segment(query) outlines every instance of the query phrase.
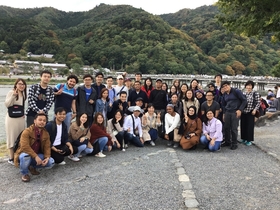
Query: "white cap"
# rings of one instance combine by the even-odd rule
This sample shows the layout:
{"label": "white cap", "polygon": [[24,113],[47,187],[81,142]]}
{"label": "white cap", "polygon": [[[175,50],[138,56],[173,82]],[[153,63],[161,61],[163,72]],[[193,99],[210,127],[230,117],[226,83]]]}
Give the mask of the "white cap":
{"label": "white cap", "polygon": [[145,111],[140,108],[142,107],[136,106],[132,106],[127,109],[131,112],[138,111],[142,113]]}
{"label": "white cap", "polygon": [[122,75],[118,75],[117,78],[118,79],[123,79],[123,76]]}

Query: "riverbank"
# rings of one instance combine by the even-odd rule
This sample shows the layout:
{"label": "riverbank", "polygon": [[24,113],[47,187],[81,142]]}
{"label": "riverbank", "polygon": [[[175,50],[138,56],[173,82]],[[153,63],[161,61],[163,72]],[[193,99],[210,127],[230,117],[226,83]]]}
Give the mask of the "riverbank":
{"label": "riverbank", "polygon": [[[17,77],[12,78],[0,78],[0,85],[14,85],[14,83],[17,78],[21,78],[21,77]],[[28,86],[29,85],[35,84],[40,82],[40,78],[35,78],[35,79],[27,77],[28,78],[23,78],[26,82]],[[66,80],[66,78],[61,78],[62,77],[58,78],[52,78],[50,82],[50,85],[56,85],[58,83],[64,83]]]}

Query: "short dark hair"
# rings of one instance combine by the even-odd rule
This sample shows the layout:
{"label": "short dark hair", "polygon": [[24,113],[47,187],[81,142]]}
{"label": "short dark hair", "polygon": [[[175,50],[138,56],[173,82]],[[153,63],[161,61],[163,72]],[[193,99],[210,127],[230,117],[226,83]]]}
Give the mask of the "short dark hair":
{"label": "short dark hair", "polygon": [[139,83],[141,86],[141,82],[139,81],[135,81],[134,84],[137,83]]}
{"label": "short dark hair", "polygon": [[55,110],[55,114],[60,113],[64,111],[66,114],[66,109],[63,107],[57,107]]}
{"label": "short dark hair", "polygon": [[73,74],[72,74],[67,77],[67,81],[71,79],[75,79],[76,83],[80,82],[79,81],[77,76]]}
{"label": "short dark hair", "polygon": [[255,84],[253,81],[249,80],[245,83],[245,88],[247,85],[251,85],[253,89]]}
{"label": "short dark hair", "polygon": [[48,70],[44,70],[40,73],[40,77],[42,77],[43,74],[50,74],[51,78],[52,77],[52,73]]}
{"label": "short dark hair", "polygon": [[98,71],[95,75],[95,77],[102,76],[104,79],[104,74],[103,73],[99,71],[99,73]]}
{"label": "short dark hair", "polygon": [[121,91],[119,95],[120,95],[124,94],[127,95],[127,92],[125,91]]}
{"label": "short dark hair", "polygon": [[112,76],[108,76],[107,79],[113,79],[113,77]]}
{"label": "short dark hair", "polygon": [[222,75],[220,74],[216,74],[214,78],[215,79],[217,78],[215,77],[220,77],[222,80]]}
{"label": "short dark hair", "polygon": [[48,121],[48,116],[44,113],[37,113],[34,118],[35,119],[36,119],[40,116],[45,116],[46,117],[46,121]]}
{"label": "short dark hair", "polygon": [[206,97],[207,93],[211,93],[213,97],[214,95],[213,91],[208,90],[208,92],[207,90],[205,95]]}
{"label": "short dark hair", "polygon": [[93,79],[92,75],[88,74],[86,74],[83,76],[83,80],[86,78],[90,77],[92,81]]}
{"label": "short dark hair", "polygon": [[228,81],[223,81],[221,84],[221,88],[225,85],[230,85],[232,84]]}
{"label": "short dark hair", "polygon": [[137,75],[140,75],[142,78],[142,73],[140,72],[135,73],[135,77]]}

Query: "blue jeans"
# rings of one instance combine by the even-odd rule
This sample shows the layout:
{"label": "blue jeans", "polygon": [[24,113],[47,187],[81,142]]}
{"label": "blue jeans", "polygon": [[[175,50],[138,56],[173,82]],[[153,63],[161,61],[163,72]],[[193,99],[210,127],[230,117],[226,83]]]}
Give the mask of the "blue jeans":
{"label": "blue jeans", "polygon": [[65,125],[66,123],[67,129],[69,131],[71,123],[72,113],[73,112],[68,112],[67,114],[66,112],[66,117],[64,121]]}
{"label": "blue jeans", "polygon": [[106,149],[105,148],[105,147],[108,141],[108,137],[101,137],[95,140],[97,141],[94,142],[98,141],[100,149],[100,153],[101,152]]}
{"label": "blue jeans", "polygon": [[80,156],[80,154],[85,155],[93,152],[93,148],[89,148],[88,149],[87,144],[83,144],[77,147],[78,148],[78,152],[75,154],[73,155],[76,157]]}
{"label": "blue jeans", "polygon": [[129,142],[128,141],[135,145],[137,147],[144,147],[144,143],[143,145],[141,141],[140,141],[139,137],[135,136],[130,133],[126,132],[124,136],[125,141]]}
{"label": "blue jeans", "polygon": [[[52,168],[54,165],[54,159],[50,157],[48,162],[45,166],[37,165],[35,159],[30,156],[30,155],[26,153],[22,153],[19,155],[20,171],[22,175],[25,175],[29,173],[28,167],[31,165],[35,168]],[[42,160],[44,159],[44,155],[42,154],[38,154],[38,155]]]}
{"label": "blue jeans", "polygon": [[215,144],[214,145],[210,145],[210,141],[207,139],[205,135],[202,135],[200,139],[200,142],[205,145],[207,145],[209,150],[212,152],[216,151],[220,148],[221,142],[222,141],[215,141]]}

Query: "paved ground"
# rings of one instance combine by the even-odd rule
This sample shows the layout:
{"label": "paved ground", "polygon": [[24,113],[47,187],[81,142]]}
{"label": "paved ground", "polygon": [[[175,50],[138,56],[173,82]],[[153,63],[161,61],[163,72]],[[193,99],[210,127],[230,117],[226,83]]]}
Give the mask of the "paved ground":
{"label": "paved ground", "polygon": [[[156,147],[147,146],[143,148],[129,147],[126,152],[116,151],[110,152],[106,158],[84,157],[78,164],[66,159],[66,166],[56,166],[50,170],[42,170],[40,176],[31,176],[31,183],[23,183],[20,178],[20,174],[18,169],[8,164],[5,159],[0,160],[0,209],[116,209],[199,209],[212,210],[240,209],[244,210],[259,209],[279,210],[280,202],[280,164],[279,160],[280,154],[280,139],[278,134],[280,119],[256,130],[255,145],[249,147],[239,144],[238,150],[232,151],[228,148],[222,148],[221,152],[211,153],[201,148],[187,152],[180,149],[171,149],[166,147],[164,141],[158,142]],[[197,208],[186,208],[193,206],[199,204]]]}

